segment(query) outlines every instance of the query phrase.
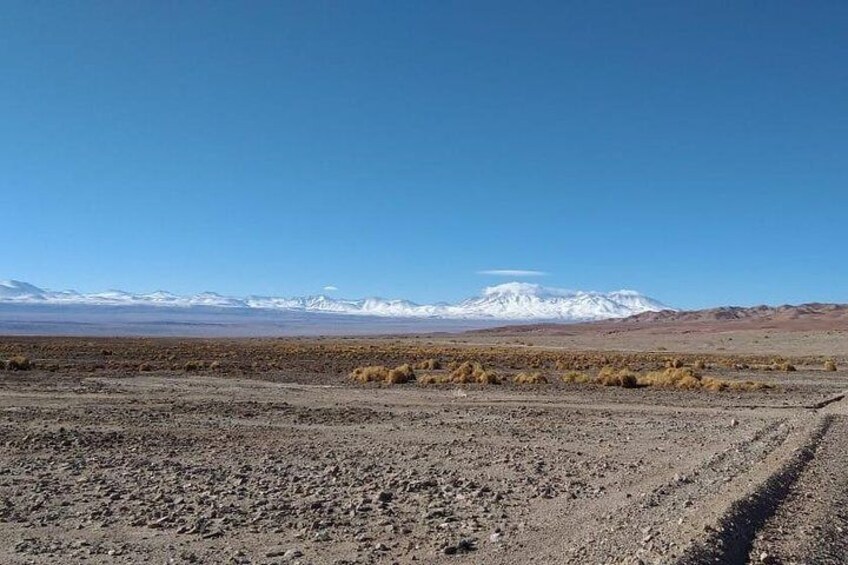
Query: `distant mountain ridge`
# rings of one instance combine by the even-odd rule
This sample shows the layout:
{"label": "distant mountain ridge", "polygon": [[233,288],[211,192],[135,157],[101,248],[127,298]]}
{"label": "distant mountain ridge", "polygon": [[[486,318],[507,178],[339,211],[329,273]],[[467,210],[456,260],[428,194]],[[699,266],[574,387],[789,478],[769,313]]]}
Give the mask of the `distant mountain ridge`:
{"label": "distant mountain ridge", "polygon": [[624,290],[607,293],[566,290],[525,283],[513,282],[485,288],[481,295],[467,299],[455,304],[417,304],[408,300],[375,298],[353,299],[339,299],[322,295],[290,298],[255,296],[240,298],[224,296],[210,291],[185,297],[162,290],[150,293],[133,293],[117,290],[94,293],[82,293],[74,291],[50,291],[22,281],[10,280],[0,282],[0,303],[103,306],[144,306],[237,308],[398,318],[435,318],[465,320],[535,320],[588,321],[621,318],[647,312],[657,312],[670,309],[660,302],[634,291]]}
{"label": "distant mountain ridge", "polygon": [[620,321],[626,324],[661,323],[684,323],[734,321],[756,321],[771,320],[776,322],[809,318],[818,318],[827,317],[835,320],[840,319],[848,320],[848,304],[824,303],[807,303],[798,305],[784,305],[776,306],[760,305],[751,307],[729,306],[691,311],[677,311],[665,310],[635,314]]}
{"label": "distant mountain ridge", "polygon": [[680,333],[778,329],[800,331],[848,331],[848,304],[828,303],[804,303],[806,304],[772,306],[762,305],[750,307],[730,306],[688,311],[665,310],[647,311],[622,318],[590,321],[578,324],[533,323],[485,328],[471,331],[475,333],[499,335],[525,334],[554,336],[590,332],[605,334],[624,332],[676,332]]}

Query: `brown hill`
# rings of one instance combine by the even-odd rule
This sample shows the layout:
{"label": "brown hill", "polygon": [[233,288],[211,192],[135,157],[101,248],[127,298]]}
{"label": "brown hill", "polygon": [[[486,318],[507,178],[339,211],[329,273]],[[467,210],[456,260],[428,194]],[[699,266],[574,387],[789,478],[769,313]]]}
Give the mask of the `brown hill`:
{"label": "brown hill", "polygon": [[653,330],[675,332],[707,332],[752,329],[772,329],[788,331],[848,330],[848,304],[810,303],[799,305],[741,307],[732,306],[690,311],[672,311],[648,312],[621,319],[575,324],[551,323],[505,326],[471,332],[490,335],[517,334],[552,335],[570,335],[587,332],[612,332],[642,330]]}

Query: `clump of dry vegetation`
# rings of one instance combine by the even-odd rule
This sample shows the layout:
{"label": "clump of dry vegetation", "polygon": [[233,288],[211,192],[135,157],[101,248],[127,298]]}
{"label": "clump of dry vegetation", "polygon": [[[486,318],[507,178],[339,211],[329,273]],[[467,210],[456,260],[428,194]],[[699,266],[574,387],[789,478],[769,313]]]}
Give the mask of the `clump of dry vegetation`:
{"label": "clump of dry vegetation", "polygon": [[360,383],[379,382],[384,382],[387,380],[389,371],[388,367],[381,365],[375,365],[371,366],[358,367],[350,373],[349,377],[353,380]]}
{"label": "clump of dry vegetation", "polygon": [[386,383],[391,384],[403,384],[415,380],[415,373],[412,367],[408,364],[403,364],[393,369],[389,370],[385,380]]}
{"label": "clump of dry vegetation", "polygon": [[500,381],[495,373],[487,370],[478,362],[466,361],[455,367],[449,374],[449,382],[460,384],[476,383],[489,384],[499,384]]}
{"label": "clump of dry vegetation", "polygon": [[450,382],[449,375],[445,374],[424,374],[417,377],[416,382],[420,385],[445,384]]}
{"label": "clump of dry vegetation", "polygon": [[495,385],[500,384],[500,378],[494,372],[490,371],[485,371],[477,376],[477,382],[481,384],[491,384]]}
{"label": "clump of dry vegetation", "polygon": [[5,368],[9,370],[18,371],[25,371],[29,370],[33,368],[33,364],[30,359],[21,355],[17,355],[5,362]]}
{"label": "clump of dry vegetation", "polygon": [[705,377],[703,380],[705,389],[716,391],[730,390],[735,391],[742,391],[746,392],[763,390],[773,388],[772,385],[756,381],[729,381]]}
{"label": "clump of dry vegetation", "polygon": [[627,368],[618,369],[608,366],[602,368],[595,380],[596,383],[606,386],[616,386],[624,388],[634,388],[639,385],[638,376]]}
{"label": "clump of dry vegetation", "polygon": [[837,371],[837,367],[836,363],[833,359],[829,359],[825,361],[824,366],[824,370],[828,372],[833,372]]}
{"label": "clump of dry vegetation", "polygon": [[415,369],[422,370],[437,370],[441,369],[441,363],[437,359],[431,358],[419,362],[415,364]]}
{"label": "clump of dry vegetation", "polygon": [[729,381],[711,377],[702,376],[691,368],[685,367],[681,368],[668,368],[663,371],[657,371],[648,373],[639,378],[639,385],[682,390],[705,390],[718,392],[727,390],[742,391],[753,391],[771,388],[771,385],[759,382],[749,381]]}
{"label": "clump of dry vegetation", "polygon": [[420,385],[439,384],[500,384],[500,379],[495,372],[485,369],[482,364],[476,361],[467,361],[460,363],[452,363],[449,367],[450,371],[437,373],[428,373],[418,376],[417,381]]}
{"label": "clump of dry vegetation", "polygon": [[566,383],[583,384],[591,382],[592,380],[590,376],[584,373],[577,371],[569,371],[562,376],[561,380]]}
{"label": "clump of dry vegetation", "polygon": [[792,363],[785,361],[774,361],[771,366],[770,369],[774,371],[791,372],[796,372],[796,367]]}
{"label": "clump of dry vegetation", "polygon": [[382,365],[368,366],[356,368],[350,374],[350,378],[355,381],[361,383],[365,383],[376,382],[388,384],[401,384],[409,382],[416,379],[415,372],[409,364],[404,364],[391,369]]}
{"label": "clump of dry vegetation", "polygon": [[[356,367],[383,365],[390,368],[409,362],[418,371],[454,370],[461,362],[473,360],[489,368],[510,371],[538,371],[548,375],[555,371],[559,375],[568,371],[580,371],[594,376],[603,366],[624,367],[641,373],[663,369],[667,362],[677,359],[681,364],[703,371],[712,366],[761,371],[770,369],[775,356],[708,353],[628,352],[577,352],[508,346],[462,346],[433,343],[417,343],[401,341],[361,342],[342,339],[259,339],[236,342],[224,340],[163,340],[147,338],[58,338],[47,340],[7,337],[0,341],[0,360],[22,355],[38,361],[38,368],[60,372],[137,371],[140,364],[148,363],[152,371],[184,371],[186,362],[204,360],[204,369],[223,374],[253,374],[284,369],[293,373],[313,373],[336,376],[349,373]],[[778,358],[796,365],[814,363],[821,368],[823,358]],[[700,359],[707,365],[703,370],[698,364]],[[212,366],[216,361],[221,363],[218,369]],[[112,355],[102,355],[105,350],[111,351]]]}
{"label": "clump of dry vegetation", "polygon": [[516,374],[512,381],[516,384],[544,384],[548,382],[545,376],[538,372],[523,372]]}
{"label": "clump of dry vegetation", "polygon": [[684,389],[688,390],[701,388],[701,378],[692,368],[674,368],[670,367],[664,370],[650,372],[638,378],[639,384],[652,387]]}

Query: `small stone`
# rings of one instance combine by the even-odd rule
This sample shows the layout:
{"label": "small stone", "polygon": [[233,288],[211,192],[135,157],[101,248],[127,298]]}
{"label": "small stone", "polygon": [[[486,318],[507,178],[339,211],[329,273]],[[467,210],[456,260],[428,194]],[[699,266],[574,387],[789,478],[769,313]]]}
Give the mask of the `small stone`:
{"label": "small stone", "polygon": [[277,547],[269,549],[265,552],[265,556],[271,558],[276,557],[280,557],[284,555],[286,551],[284,548]]}

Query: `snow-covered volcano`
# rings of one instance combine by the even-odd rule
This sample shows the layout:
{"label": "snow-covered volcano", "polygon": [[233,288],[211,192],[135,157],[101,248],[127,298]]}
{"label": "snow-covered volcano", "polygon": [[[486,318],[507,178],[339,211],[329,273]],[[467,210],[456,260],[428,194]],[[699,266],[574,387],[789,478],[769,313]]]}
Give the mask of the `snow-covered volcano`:
{"label": "snow-covered volcano", "polygon": [[545,287],[534,284],[513,282],[485,288],[481,296],[469,299],[449,308],[458,317],[473,318],[524,319],[559,319],[581,321],[624,317],[648,311],[660,311],[670,308],[657,301],[634,291],[623,290],[609,293],[574,291]]}
{"label": "snow-covered volcano", "polygon": [[243,298],[229,297],[210,292],[189,296],[181,296],[163,291],[139,294],[116,290],[89,294],[72,291],[48,291],[20,281],[0,281],[0,303],[103,306],[200,307],[235,308],[385,317],[390,318],[436,318],[466,320],[541,320],[586,321],[625,317],[643,312],[669,310],[667,306],[635,291],[623,290],[609,293],[573,291],[525,283],[513,282],[485,288],[480,295],[454,304],[418,304],[405,300],[388,300],[380,298],[351,299],[337,299],[321,295],[317,296],[286,298],[250,296]]}

